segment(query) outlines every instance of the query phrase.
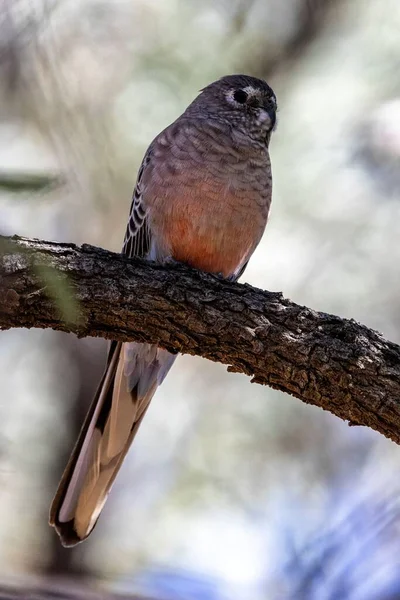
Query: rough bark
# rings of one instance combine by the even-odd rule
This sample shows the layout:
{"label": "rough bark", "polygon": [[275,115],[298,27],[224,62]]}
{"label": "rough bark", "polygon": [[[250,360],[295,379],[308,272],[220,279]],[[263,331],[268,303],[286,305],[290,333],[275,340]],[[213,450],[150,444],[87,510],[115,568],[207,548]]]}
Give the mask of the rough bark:
{"label": "rough bark", "polygon": [[356,322],[297,305],[279,294],[260,290],[247,285],[231,283],[180,265],[161,266],[127,258],[92,246],[54,243],[16,237],[0,239],[0,328],[23,327],[48,327],[82,336],[98,336],[114,339],[157,343],[171,351],[198,355],[229,365],[228,370],[252,375],[252,382],[268,385],[293,395],[305,402],[325,409],[354,425],[369,426],[396,442],[400,443],[400,347],[384,338],[378,333]]}

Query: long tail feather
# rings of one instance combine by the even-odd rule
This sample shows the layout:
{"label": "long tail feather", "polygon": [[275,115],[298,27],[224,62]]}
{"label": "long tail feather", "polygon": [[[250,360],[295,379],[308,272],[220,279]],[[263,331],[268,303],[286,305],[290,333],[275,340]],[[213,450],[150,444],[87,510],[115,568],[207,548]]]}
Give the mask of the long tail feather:
{"label": "long tail feather", "polygon": [[156,389],[174,362],[175,357],[164,350],[145,344],[124,344],[113,342],[109,355],[108,364],[70,459],[61,480],[50,510],[49,524],[54,526],[64,546],[72,546],[86,539],[94,527],[125,456],[134,438]]}

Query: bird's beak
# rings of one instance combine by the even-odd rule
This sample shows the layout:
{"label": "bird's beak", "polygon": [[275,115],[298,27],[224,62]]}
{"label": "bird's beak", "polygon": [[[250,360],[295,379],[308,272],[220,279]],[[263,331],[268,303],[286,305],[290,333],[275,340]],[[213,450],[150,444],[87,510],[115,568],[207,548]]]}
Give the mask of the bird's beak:
{"label": "bird's beak", "polygon": [[270,104],[269,104],[265,106],[265,109],[270,119],[271,125],[271,129],[272,131],[275,127],[276,123],[276,108],[274,105]]}

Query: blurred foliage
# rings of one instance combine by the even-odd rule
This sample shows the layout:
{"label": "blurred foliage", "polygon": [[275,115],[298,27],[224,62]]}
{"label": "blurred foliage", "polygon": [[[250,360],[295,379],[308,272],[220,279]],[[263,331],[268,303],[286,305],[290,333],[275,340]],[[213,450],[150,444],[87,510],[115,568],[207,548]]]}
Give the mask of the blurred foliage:
{"label": "blurred foliage", "polygon": [[[274,180],[273,208],[267,231],[246,272],[246,280],[260,287],[278,291],[314,308],[363,321],[395,341],[400,341],[399,282],[400,152],[400,6],[397,0],[216,0],[85,0],[0,0],[0,172],[10,181],[34,180],[55,183],[43,188],[0,186],[0,231],[4,233],[96,244],[117,250],[121,247],[131,195],[141,157],[153,137],[180,114],[201,87],[225,73],[243,72],[267,78],[279,97],[279,124],[271,145]],[[271,390],[250,385],[246,377],[227,373],[222,366],[189,357],[180,358],[153,402],[96,530],[86,543],[71,551],[59,549],[46,522],[46,513],[61,470],[102,368],[105,346],[94,340],[78,340],[57,333],[17,330],[0,335],[0,364],[2,436],[0,442],[2,469],[0,560],[2,577],[21,577],[41,572],[90,577],[121,591],[150,593],[159,598],[264,600],[302,598],[367,600],[399,597],[397,472],[400,465],[399,449],[370,431],[350,427],[331,416]]]}
{"label": "blurred foliage", "polygon": [[41,191],[47,187],[57,185],[58,181],[50,176],[37,174],[29,174],[19,173],[16,175],[6,172],[4,173],[0,173],[0,188],[9,191],[21,192],[22,191],[31,191],[29,192]]}

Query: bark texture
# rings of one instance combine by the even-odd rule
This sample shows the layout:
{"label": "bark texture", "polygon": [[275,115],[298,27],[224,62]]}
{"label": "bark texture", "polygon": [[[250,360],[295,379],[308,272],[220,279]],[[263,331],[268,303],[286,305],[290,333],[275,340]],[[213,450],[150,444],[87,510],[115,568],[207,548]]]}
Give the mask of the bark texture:
{"label": "bark texture", "polygon": [[354,321],[323,313],[295,304],[278,293],[263,291],[245,284],[230,283],[180,265],[161,266],[127,258],[92,246],[55,243],[17,237],[0,238],[0,328],[25,327],[51,328],[74,333],[79,336],[99,336],[112,339],[158,343],[169,351],[193,354],[229,365],[228,370],[252,375],[252,382],[268,385],[293,395],[305,402],[325,409],[354,425],[367,425],[398,443],[400,439],[400,346],[386,340],[378,333]]}

